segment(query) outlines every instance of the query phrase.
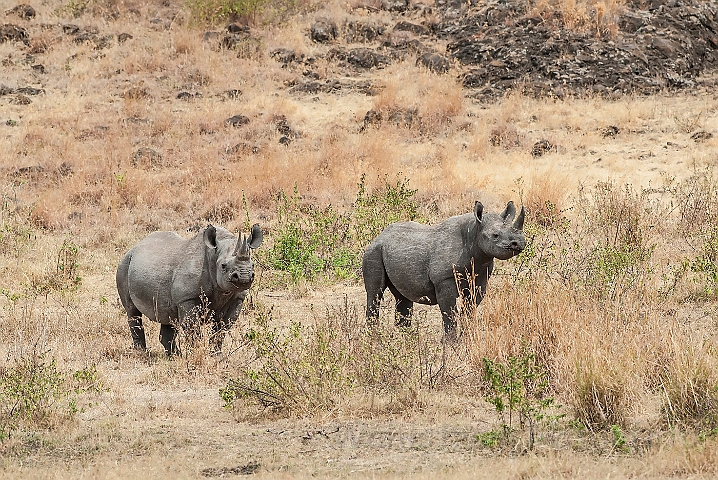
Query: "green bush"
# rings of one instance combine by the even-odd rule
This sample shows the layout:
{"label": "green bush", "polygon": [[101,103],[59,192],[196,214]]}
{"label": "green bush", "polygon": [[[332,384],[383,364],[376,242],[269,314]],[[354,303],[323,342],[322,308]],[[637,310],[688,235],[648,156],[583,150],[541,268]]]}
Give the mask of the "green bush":
{"label": "green bush", "polygon": [[386,177],[380,188],[370,194],[365,189],[365,176],[361,176],[355,203],[343,213],[338,212],[332,205],[322,208],[303,202],[296,186],[291,197],[282,192],[277,201],[278,226],[273,236],[274,242],[271,248],[264,254],[263,261],[272,268],[288,273],[294,282],[303,279],[313,280],[321,274],[331,278],[356,278],[360,275],[362,254],[365,246],[389,224],[397,221],[417,219],[419,210],[413,199],[416,190],[408,189],[408,180],[397,180],[394,184]]}
{"label": "green bush", "polygon": [[78,396],[88,393],[98,393],[103,389],[95,365],[72,372],[68,372],[60,370],[55,359],[43,353],[25,356],[15,360],[0,370],[0,440],[7,439],[14,431],[24,428],[45,428],[50,426],[54,417],[72,417],[81,410],[78,406]]}

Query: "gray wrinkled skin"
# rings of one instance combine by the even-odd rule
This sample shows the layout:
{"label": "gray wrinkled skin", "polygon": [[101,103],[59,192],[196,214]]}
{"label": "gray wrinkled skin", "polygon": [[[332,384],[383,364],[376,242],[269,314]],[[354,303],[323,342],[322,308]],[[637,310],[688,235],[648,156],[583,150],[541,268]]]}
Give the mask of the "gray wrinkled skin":
{"label": "gray wrinkled skin", "polygon": [[[452,217],[437,225],[428,226],[412,222],[402,222],[389,225],[366,249],[363,260],[362,269],[367,298],[366,316],[369,325],[375,325],[378,320],[380,303],[387,286],[396,299],[397,326],[410,326],[410,316],[413,303],[440,305],[445,333],[448,339],[456,339],[455,309],[460,287],[465,297],[471,293],[470,285],[466,278],[473,270],[475,277],[474,298],[478,306],[486,292],[486,286],[494,265],[494,258],[506,260],[520,253],[526,247],[526,240],[522,231],[525,213],[523,206],[517,218],[514,204],[510,201],[502,214],[483,214],[483,205],[476,201],[474,212]],[[455,271],[459,274],[458,285]]]}
{"label": "gray wrinkled skin", "polygon": [[127,313],[130,330],[135,348],[146,350],[146,340],[142,320],[142,315],[161,324],[160,341],[169,356],[179,353],[175,338],[177,325],[196,333],[201,322],[212,322],[213,351],[219,354],[225,333],[230,329],[236,320],[247,292],[254,278],[253,263],[250,257],[250,249],[256,249],[262,244],[263,236],[259,225],[255,224],[252,228],[250,235],[237,238],[224,228],[210,225],[191,239],[185,239],[173,232],[158,232],[152,233],[132,248],[122,259],[117,270],[116,281],[121,302]]}

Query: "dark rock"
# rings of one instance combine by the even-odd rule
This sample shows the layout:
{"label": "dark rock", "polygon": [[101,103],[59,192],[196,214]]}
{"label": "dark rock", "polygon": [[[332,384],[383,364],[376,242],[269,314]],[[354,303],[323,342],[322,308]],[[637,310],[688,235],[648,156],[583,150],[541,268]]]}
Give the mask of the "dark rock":
{"label": "dark rock", "polygon": [[202,94],[198,92],[199,93],[193,93],[195,94],[188,92],[185,91],[178,93],[176,98],[181,100],[188,101],[194,100],[198,98],[202,98]]}
{"label": "dark rock", "polygon": [[44,74],[46,71],[44,65],[40,64],[36,64],[31,66],[32,70],[36,73],[40,74]]}
{"label": "dark rock", "polygon": [[292,140],[291,139],[291,138],[287,136],[283,136],[279,139],[279,143],[286,146],[290,144]]}
{"label": "dark rock", "polygon": [[22,42],[25,44],[29,44],[29,36],[27,32],[24,28],[11,24],[7,24],[0,26],[0,43],[8,41],[17,41]]}
{"label": "dark rock", "polygon": [[149,119],[145,118],[132,117],[128,117],[123,120],[123,124],[126,125],[147,125],[151,123]]}
{"label": "dark rock", "polygon": [[149,90],[145,87],[132,87],[124,92],[123,97],[129,100],[140,100],[147,99],[151,97]]}
{"label": "dark rock", "polygon": [[235,155],[242,155],[255,154],[259,153],[259,147],[245,143],[240,143],[228,148],[225,151],[226,154]]}
{"label": "dark rock", "polygon": [[35,96],[40,94],[44,94],[46,90],[42,89],[39,89],[31,87],[19,87],[21,88],[17,88],[15,92],[18,93]]}
{"label": "dark rock", "polygon": [[66,24],[61,26],[64,34],[71,35],[75,35],[79,33],[81,28],[77,25],[71,24]]}
{"label": "dark rock", "polygon": [[612,125],[601,129],[601,133],[602,137],[606,138],[607,137],[613,137],[617,135],[620,131],[620,129],[616,126]]}
{"label": "dark rock", "polygon": [[131,34],[127,33],[120,33],[119,35],[118,33],[117,40],[120,45],[128,40],[133,39],[133,37]]}
{"label": "dark rock", "polygon": [[87,43],[92,45],[95,50],[99,50],[110,47],[112,45],[113,37],[112,35],[108,35],[102,36],[92,32],[85,31],[77,34],[73,39],[73,42],[77,44]]}
{"label": "dark rock", "polygon": [[237,99],[242,95],[242,91],[238,89],[232,89],[225,91],[224,94],[228,99]]}
{"label": "dark rock", "polygon": [[410,109],[397,109],[390,112],[386,120],[398,126],[409,127],[419,120],[418,111],[417,109]]}
{"label": "dark rock", "polygon": [[218,42],[220,41],[221,33],[219,32],[212,31],[208,31],[203,34],[203,41],[208,42]]}
{"label": "dark rock", "polygon": [[280,48],[270,52],[270,56],[279,62],[285,64],[285,65],[291,63],[300,59],[293,50],[284,48]]}
{"label": "dark rock", "polygon": [[345,59],[349,64],[357,68],[369,69],[374,67],[381,68],[389,64],[390,62],[388,57],[369,48],[357,48],[347,51]]}
{"label": "dark rock", "polygon": [[14,99],[11,100],[11,103],[18,105],[28,105],[32,103],[32,100],[28,97],[24,95],[20,94],[17,94]]}
{"label": "dark rock", "polygon": [[699,143],[707,140],[713,137],[713,134],[709,132],[705,131],[699,131],[694,133],[693,133],[690,138]]}
{"label": "dark rock", "polygon": [[426,35],[430,33],[429,29],[421,25],[416,24],[405,21],[399,21],[394,27],[394,31],[404,31],[409,32],[416,35]]}
{"label": "dark rock", "polygon": [[549,141],[545,139],[542,139],[535,143],[532,148],[531,153],[532,157],[538,157],[542,156],[551,150],[555,150],[555,146]]}
{"label": "dark rock", "polygon": [[247,25],[240,24],[234,23],[232,23],[227,25],[226,30],[230,33],[234,34],[243,33],[247,33],[247,35],[250,31],[250,27]]}
{"label": "dark rock", "polygon": [[369,110],[365,115],[363,121],[362,128],[361,126],[360,132],[364,132],[371,126],[377,126],[381,124],[382,120],[382,115],[380,111],[373,110]]}
{"label": "dark rock", "polygon": [[382,0],[382,9],[393,12],[404,12],[408,9],[409,5],[409,0]]}
{"label": "dark rock", "polygon": [[236,115],[229,118],[224,121],[225,126],[239,127],[243,125],[247,124],[251,121],[248,117],[241,115]]}
{"label": "dark rock", "polygon": [[448,72],[450,67],[450,63],[448,59],[444,56],[437,53],[426,53],[417,58],[417,65],[422,65],[427,68],[431,72],[440,74]]}
{"label": "dark rock", "polygon": [[375,22],[353,20],[348,22],[347,22],[344,28],[344,34],[345,40],[349,43],[365,43],[374,41],[385,32],[385,27]]}
{"label": "dark rock", "polygon": [[10,95],[10,94],[14,93],[14,89],[11,88],[3,85],[0,85],[0,96]]}
{"label": "dark rock", "polygon": [[275,124],[277,131],[282,135],[286,137],[295,138],[299,136],[290,126],[286,116],[282,115],[275,115],[270,121]]}
{"label": "dark rock", "polygon": [[317,43],[325,43],[333,41],[337,38],[337,27],[335,23],[327,19],[319,19],[312,24],[310,32],[310,38]]}
{"label": "dark rock", "polygon": [[15,15],[25,20],[30,20],[36,17],[36,13],[33,7],[29,5],[25,4],[21,4],[5,12],[8,15]]}

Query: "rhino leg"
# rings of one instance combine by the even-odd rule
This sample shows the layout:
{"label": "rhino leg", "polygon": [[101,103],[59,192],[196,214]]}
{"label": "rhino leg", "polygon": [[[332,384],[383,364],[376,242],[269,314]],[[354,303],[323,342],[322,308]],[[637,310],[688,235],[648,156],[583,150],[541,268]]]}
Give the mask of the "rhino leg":
{"label": "rhino leg", "polygon": [[175,326],[170,324],[162,324],[160,328],[159,339],[160,343],[164,346],[167,356],[169,357],[177,355],[180,355],[180,351],[176,341],[176,332],[177,330]]}
{"label": "rhino leg", "polygon": [[225,335],[232,327],[235,323],[241,310],[246,294],[240,296],[235,303],[231,305],[220,315],[216,318],[212,324],[210,341],[212,354],[217,355],[221,353],[222,346]]}
{"label": "rhino leg", "polygon": [[134,348],[142,351],[146,350],[146,338],[142,320],[141,312],[137,311],[136,312],[128,313],[128,321],[129,327],[133,342]]}
{"label": "rhino leg", "polygon": [[411,326],[411,319],[413,302],[405,297],[400,293],[398,291],[391,282],[388,282],[388,287],[395,298],[396,302],[396,326],[398,327],[407,328]]}
{"label": "rhino leg", "polygon": [[458,293],[456,282],[453,278],[443,281],[435,286],[437,298],[437,302],[441,310],[445,335],[450,339],[456,339],[457,334],[456,309],[456,304]]}
{"label": "rhino leg", "polygon": [[368,326],[376,326],[378,322],[380,305],[383,298],[383,294],[388,284],[388,277],[385,270],[382,258],[381,247],[371,243],[364,255],[362,265],[362,270],[364,283],[367,296],[366,317]]}

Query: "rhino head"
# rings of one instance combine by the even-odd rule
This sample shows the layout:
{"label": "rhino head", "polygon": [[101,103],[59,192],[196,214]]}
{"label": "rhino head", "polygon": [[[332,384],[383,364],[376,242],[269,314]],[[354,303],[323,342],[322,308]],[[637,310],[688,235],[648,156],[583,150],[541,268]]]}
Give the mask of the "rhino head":
{"label": "rhino head", "polygon": [[491,214],[483,215],[483,205],[477,201],[474,210],[474,216],[478,226],[476,230],[475,247],[482,251],[487,255],[503,260],[508,259],[520,253],[526,246],[526,240],[522,231],[524,222],[525,212],[523,205],[518,216],[516,216],[516,209],[512,201],[508,202],[506,209],[499,215]]}
{"label": "rhino head", "polygon": [[249,236],[240,234],[238,240],[233,237],[218,238],[216,227],[209,225],[204,232],[204,242],[206,246],[216,252],[215,262],[216,281],[220,290],[225,292],[240,291],[246,290],[250,287],[254,277],[253,263],[250,254],[250,249],[255,249],[259,247],[263,240],[262,230],[257,223],[252,228]]}

